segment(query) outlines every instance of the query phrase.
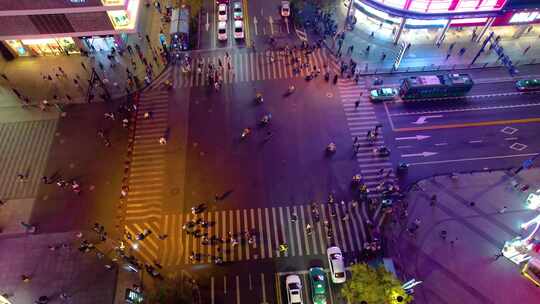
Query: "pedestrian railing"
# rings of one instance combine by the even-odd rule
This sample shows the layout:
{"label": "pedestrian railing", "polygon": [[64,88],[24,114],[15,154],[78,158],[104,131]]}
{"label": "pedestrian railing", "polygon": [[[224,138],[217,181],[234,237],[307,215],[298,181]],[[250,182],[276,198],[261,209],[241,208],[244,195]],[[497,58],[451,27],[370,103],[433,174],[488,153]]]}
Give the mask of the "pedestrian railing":
{"label": "pedestrian railing", "polygon": [[[359,72],[363,76],[369,75],[390,74],[394,74],[416,72],[450,71],[463,70],[477,69],[496,68],[500,68],[505,66],[500,62],[482,62],[484,63],[468,64],[455,64],[439,65],[433,64],[426,66],[403,67],[397,68],[399,69],[380,67],[370,68],[368,66]],[[531,60],[518,60],[514,65],[518,67],[519,71],[519,66],[532,65],[539,63],[537,59],[533,59]]]}

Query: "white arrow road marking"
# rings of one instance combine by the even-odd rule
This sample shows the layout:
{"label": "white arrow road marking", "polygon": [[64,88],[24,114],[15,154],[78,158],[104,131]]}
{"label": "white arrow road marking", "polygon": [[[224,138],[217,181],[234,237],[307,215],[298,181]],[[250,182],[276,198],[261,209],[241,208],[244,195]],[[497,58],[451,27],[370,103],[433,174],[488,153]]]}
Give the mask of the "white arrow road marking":
{"label": "white arrow road marking", "polygon": [[417,124],[419,125],[427,123],[427,119],[432,118],[441,118],[444,116],[442,115],[429,115],[427,116],[422,116],[418,117],[418,119],[412,124]]}
{"label": "white arrow road marking", "polygon": [[438,154],[437,152],[421,152],[423,153],[407,154],[403,154],[400,156],[405,157],[417,157],[421,156],[426,157],[432,156]]}
{"label": "white arrow road marking", "polygon": [[423,140],[431,137],[432,136],[422,135],[415,135],[417,136],[405,137],[399,137],[394,139],[397,140],[415,140],[413,139],[419,140]]}

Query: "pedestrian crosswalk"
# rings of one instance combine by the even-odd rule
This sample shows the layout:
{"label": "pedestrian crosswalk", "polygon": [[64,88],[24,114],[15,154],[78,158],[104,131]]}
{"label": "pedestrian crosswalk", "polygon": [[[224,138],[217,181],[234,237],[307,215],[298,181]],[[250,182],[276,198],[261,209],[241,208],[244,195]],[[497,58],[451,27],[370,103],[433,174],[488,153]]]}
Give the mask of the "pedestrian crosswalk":
{"label": "pedestrian crosswalk", "polygon": [[391,171],[393,166],[388,156],[384,157],[375,155],[373,148],[384,146],[385,142],[381,134],[373,141],[369,141],[366,135],[369,130],[373,130],[375,126],[380,124],[376,116],[374,105],[368,99],[368,88],[363,78],[357,83],[351,79],[340,79],[338,82],[338,89],[344,110],[347,123],[352,138],[353,144],[356,138],[356,158],[360,172],[372,196],[377,193],[377,186],[384,181],[393,181],[395,177],[395,173]]}
{"label": "pedestrian crosswalk", "polygon": [[[215,257],[220,257],[227,262],[297,256],[304,256],[324,254],[329,245],[336,245],[346,252],[359,252],[368,238],[364,220],[368,218],[366,206],[360,205],[352,205],[348,203],[336,203],[331,205],[327,204],[319,204],[320,220],[316,221],[312,212],[312,205],[298,205],[292,206],[210,211],[199,215],[185,214],[165,214],[162,220],[161,233],[167,234],[168,238],[162,241],[163,246],[159,259],[161,265],[180,265],[190,263],[212,263]],[[182,227],[185,223],[200,218],[210,223],[209,227],[200,231],[208,233],[208,238],[214,236],[225,241],[219,245],[205,245],[202,238],[197,238],[182,231]],[[288,245],[288,252],[280,254],[278,250],[279,245],[284,243]],[[191,253],[199,253],[203,258],[199,261],[191,261],[190,257]],[[235,245],[230,242],[229,231],[241,244]],[[327,233],[326,220],[332,232],[332,236],[328,237]],[[307,224],[311,225],[311,235],[306,232]],[[249,236],[243,235],[249,231]]]}
{"label": "pedestrian crosswalk", "polygon": [[153,232],[142,241],[133,239],[129,242],[147,262],[153,261],[158,258],[159,241],[158,235],[164,197],[166,178],[166,144],[159,143],[160,138],[166,136],[168,128],[168,92],[156,90],[141,93],[138,103],[136,117],[134,121],[135,127],[131,149],[130,166],[128,180],[128,192],[124,209],[124,230],[133,237],[147,229]]}
{"label": "pedestrian crosswalk", "polygon": [[[294,52],[294,57],[300,60],[299,65],[306,63],[310,64],[305,68],[300,68],[297,73],[294,70],[295,65],[290,62],[293,56],[287,55],[283,52],[276,51],[254,52],[248,50],[235,52],[231,54],[225,53],[212,53],[200,55],[200,57],[193,58],[192,68],[190,72],[176,65],[170,67],[164,73],[164,77],[159,81],[154,82],[150,87],[155,88],[161,86],[167,79],[172,80],[174,88],[185,87],[199,87],[211,85],[207,76],[208,68],[211,63],[215,67],[223,66],[222,79],[224,84],[281,79],[285,79],[295,77],[305,77],[314,66],[322,70],[325,65],[336,68],[335,62],[330,59],[326,49],[320,49],[316,49],[306,57],[300,50]],[[199,63],[202,63],[202,69],[198,73],[197,68]]]}
{"label": "pedestrian crosswalk", "polygon": [[[36,196],[43,176],[50,149],[54,139],[58,120],[52,119],[50,120],[39,120],[0,124],[0,199],[5,199],[28,198]],[[23,180],[17,178],[19,174],[23,175]]]}

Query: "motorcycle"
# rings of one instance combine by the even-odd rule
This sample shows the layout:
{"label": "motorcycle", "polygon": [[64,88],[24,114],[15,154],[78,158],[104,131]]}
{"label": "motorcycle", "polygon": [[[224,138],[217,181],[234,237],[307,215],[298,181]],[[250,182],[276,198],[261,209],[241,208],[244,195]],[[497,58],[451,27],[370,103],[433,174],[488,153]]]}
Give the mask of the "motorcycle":
{"label": "motorcycle", "polygon": [[291,85],[292,86],[289,86],[287,93],[290,94],[292,94],[295,90],[295,86]]}
{"label": "motorcycle", "polygon": [[261,93],[257,93],[255,99],[256,102],[260,104],[263,103],[263,97]]}
{"label": "motorcycle", "polygon": [[241,139],[245,139],[251,132],[252,131],[248,128],[245,128],[241,134]]}
{"label": "motorcycle", "polygon": [[337,148],[335,144],[335,143],[331,142],[333,143],[328,144],[326,148],[326,151],[331,154],[335,153]]}
{"label": "motorcycle", "polygon": [[265,115],[260,119],[260,125],[263,126],[267,126],[265,125],[269,124],[271,117],[272,117],[270,113]]}

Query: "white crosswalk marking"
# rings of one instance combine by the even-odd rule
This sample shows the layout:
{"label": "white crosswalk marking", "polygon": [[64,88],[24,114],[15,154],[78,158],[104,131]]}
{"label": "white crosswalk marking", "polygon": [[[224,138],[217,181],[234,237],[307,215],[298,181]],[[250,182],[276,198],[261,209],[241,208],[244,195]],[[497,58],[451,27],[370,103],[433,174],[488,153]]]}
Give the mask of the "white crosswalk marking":
{"label": "white crosswalk marking", "polygon": [[[231,69],[228,68],[226,57],[224,53],[214,53],[204,54],[199,58],[194,58],[192,63],[193,67],[190,73],[184,73],[179,65],[172,65],[157,78],[149,87],[150,90],[167,90],[163,84],[166,80],[170,80],[175,88],[201,87],[210,85],[208,77],[208,67],[211,63],[216,69],[218,66],[218,59],[221,60],[223,68],[222,79],[224,84],[247,82],[264,80],[285,79],[295,77],[306,77],[308,69],[316,67],[320,69],[328,62],[333,68],[335,63],[329,59],[326,49],[317,49],[309,55],[310,68],[306,69],[300,69],[300,74],[294,75],[290,56],[281,54],[277,51],[261,52],[257,52],[245,51],[232,54],[230,58],[231,65]],[[197,74],[197,67],[199,63],[203,64],[202,74]],[[301,55],[299,50],[294,53],[297,56]],[[306,62],[304,58],[300,62]],[[274,58],[273,62],[270,57]]]}
{"label": "white crosswalk marking", "polygon": [[[376,189],[379,184],[384,181],[393,181],[395,177],[394,173],[388,174],[392,167],[388,157],[381,157],[374,155],[373,149],[385,145],[384,139],[381,134],[372,143],[367,140],[366,135],[369,130],[373,130],[379,122],[376,117],[374,106],[368,99],[368,88],[363,78],[357,83],[351,79],[340,79],[338,82],[338,89],[349,129],[354,143],[354,138],[358,137],[357,144],[358,146],[356,156],[362,176],[368,181],[365,183],[372,194],[377,192]],[[383,174],[376,174],[366,175],[366,173],[380,172],[383,168]],[[355,104],[359,101],[358,105]]]}
{"label": "white crosswalk marking", "polygon": [[[360,207],[320,205],[320,221],[314,223],[310,205],[296,205],[281,207],[243,209],[216,211],[211,211],[195,216],[188,214],[165,214],[161,222],[161,231],[169,237],[164,241],[158,240],[157,235],[152,234],[144,240],[137,243],[144,259],[161,261],[161,264],[171,266],[191,263],[189,257],[193,252],[202,254],[203,258],[195,263],[213,263],[215,257],[220,256],[226,262],[294,256],[304,256],[325,254],[327,246],[334,244],[341,247],[344,252],[355,251],[361,249],[366,238],[364,230],[365,215],[363,210],[359,211]],[[207,231],[209,240],[213,235],[223,240],[220,246],[214,245],[203,245],[200,238],[193,237],[181,229],[185,222],[201,218],[212,224],[208,228],[201,231]],[[133,233],[139,232],[146,228],[153,230],[158,228],[156,223],[132,224],[128,228]],[[285,254],[278,254],[276,250],[282,242],[288,244],[290,250]],[[329,221],[333,233],[333,238],[327,238],[323,221]],[[233,233],[240,244],[233,246],[228,239],[229,232]],[[246,231],[254,232],[253,243],[249,244],[248,239],[245,235]],[[308,223],[312,226],[312,233],[308,235],[305,228]],[[347,209],[350,218],[346,221],[341,220]],[[291,218],[292,213],[297,215],[297,221],[293,222]],[[335,217],[330,215],[334,207],[337,213]]]}

